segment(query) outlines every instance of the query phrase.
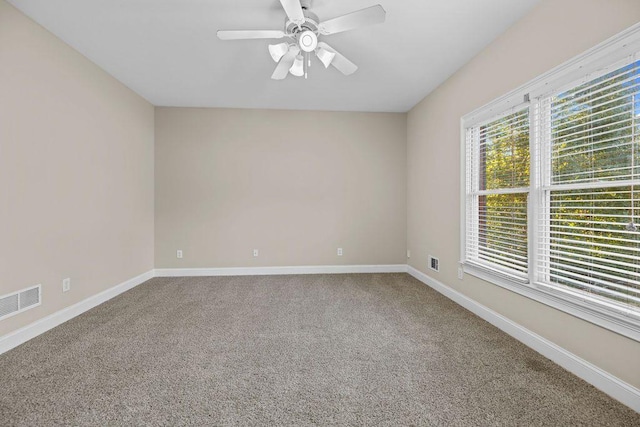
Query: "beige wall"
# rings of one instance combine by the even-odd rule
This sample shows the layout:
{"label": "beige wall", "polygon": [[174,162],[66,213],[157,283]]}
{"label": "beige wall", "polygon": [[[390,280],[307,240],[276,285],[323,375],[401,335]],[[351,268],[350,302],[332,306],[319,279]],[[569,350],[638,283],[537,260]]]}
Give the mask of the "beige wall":
{"label": "beige wall", "polygon": [[[156,108],[156,268],[195,267],[230,267],[405,263],[406,233],[406,114],[389,114],[213,109]],[[176,249],[184,250],[184,259],[176,259]],[[336,257],[337,247],[343,247],[344,257]],[[261,252],[257,259],[251,255],[255,247]]]}
{"label": "beige wall", "polygon": [[629,369],[637,366],[640,359],[640,343],[628,339],[467,275],[463,281],[456,279],[459,258],[460,166],[460,117],[506,93],[640,21],[640,0],[547,0],[541,2],[531,13],[514,26],[413,109],[408,115],[408,245],[412,252],[410,265],[426,273],[427,255],[440,256],[441,272],[428,274],[459,291],[635,386],[640,388],[640,369]]}
{"label": "beige wall", "polygon": [[[0,322],[0,336],[127,280],[153,268],[153,131],[154,111],[152,106],[58,39],[5,2],[0,0],[0,295],[42,283],[43,305]],[[63,294],[61,282],[66,276],[72,279],[72,291]]]}
{"label": "beige wall", "polygon": [[[405,263],[406,242],[412,251],[411,265],[425,272],[428,253],[440,257],[441,271],[430,275],[639,388],[640,370],[627,369],[640,361],[640,344],[472,277],[459,281],[456,276],[459,253],[459,117],[507,92],[640,20],[640,3],[636,0],[546,0],[406,115],[388,114],[158,108],[155,112],[156,151],[155,267],[161,268]],[[43,306],[0,322],[0,336],[147,271],[154,267],[154,108],[52,35],[0,0],[0,295],[39,283],[43,285]],[[61,279],[72,277],[72,291],[62,294]],[[176,259],[175,250],[184,250],[184,260]],[[336,257],[336,247],[344,248],[345,256]],[[261,250],[258,259],[251,255],[253,247]]]}

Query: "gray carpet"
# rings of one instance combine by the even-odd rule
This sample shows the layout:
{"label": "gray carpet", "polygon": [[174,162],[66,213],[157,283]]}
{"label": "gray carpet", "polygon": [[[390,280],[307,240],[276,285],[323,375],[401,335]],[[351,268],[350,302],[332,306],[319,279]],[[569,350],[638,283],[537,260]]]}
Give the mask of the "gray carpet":
{"label": "gray carpet", "polygon": [[7,425],[381,425],[614,425],[625,426],[640,425],[640,416],[406,274],[345,275],[197,278],[156,278],[1,356],[0,361],[0,424]]}

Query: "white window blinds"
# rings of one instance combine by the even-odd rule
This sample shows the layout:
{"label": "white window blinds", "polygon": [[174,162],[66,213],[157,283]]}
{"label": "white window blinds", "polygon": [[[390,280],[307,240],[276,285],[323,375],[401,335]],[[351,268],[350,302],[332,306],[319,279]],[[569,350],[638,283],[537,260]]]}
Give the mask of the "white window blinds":
{"label": "white window blinds", "polygon": [[528,207],[530,155],[529,150],[529,109],[526,108],[484,124],[475,126],[467,129],[467,146],[466,243],[465,261],[525,280],[528,272]]}
{"label": "white window blinds", "polygon": [[463,271],[636,340],[640,342],[640,29],[638,25],[463,117],[462,122],[462,152],[464,169],[462,193],[461,242],[461,260]]}
{"label": "white window blinds", "polygon": [[640,138],[640,62],[632,62],[625,66],[550,97],[541,100],[541,133],[542,157],[547,159],[542,165],[542,202],[544,206],[540,220],[541,239],[538,249],[538,282],[578,294],[583,298],[626,311],[640,308]]}

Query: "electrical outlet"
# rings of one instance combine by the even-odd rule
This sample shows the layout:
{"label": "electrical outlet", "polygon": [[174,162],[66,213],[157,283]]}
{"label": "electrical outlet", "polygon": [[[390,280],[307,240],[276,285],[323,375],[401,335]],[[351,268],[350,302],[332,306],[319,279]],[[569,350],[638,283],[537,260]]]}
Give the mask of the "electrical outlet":
{"label": "electrical outlet", "polygon": [[407,250],[407,258],[411,258],[411,251],[409,250]]}
{"label": "electrical outlet", "polygon": [[67,292],[70,290],[71,286],[71,279],[69,278],[65,278],[67,279],[63,279],[62,284],[62,288],[63,292]]}
{"label": "electrical outlet", "polygon": [[343,248],[338,248],[337,251],[337,256],[343,256]]}
{"label": "electrical outlet", "polygon": [[258,249],[254,249],[253,252],[253,257],[258,257],[259,255],[259,251]]}
{"label": "electrical outlet", "polygon": [[463,267],[459,267],[458,270],[458,279],[463,280],[464,278],[464,271]]}
{"label": "electrical outlet", "polygon": [[177,257],[178,259],[182,259],[183,257],[183,251],[181,250],[177,250]]}

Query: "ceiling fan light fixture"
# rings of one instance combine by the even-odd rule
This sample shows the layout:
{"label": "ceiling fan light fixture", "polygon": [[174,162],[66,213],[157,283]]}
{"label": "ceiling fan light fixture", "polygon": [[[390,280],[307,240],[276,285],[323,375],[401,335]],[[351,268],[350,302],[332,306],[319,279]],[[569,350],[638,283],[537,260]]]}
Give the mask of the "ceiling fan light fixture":
{"label": "ceiling fan light fixture", "polygon": [[275,80],[283,80],[290,74],[306,78],[308,69],[311,65],[310,54],[315,53],[326,68],[331,65],[346,76],[353,74],[358,69],[356,65],[343,56],[340,52],[323,42],[317,39],[321,36],[326,36],[353,30],[363,27],[384,22],[386,18],[386,12],[381,5],[372,6],[324,21],[320,20],[317,15],[310,10],[312,0],[279,0],[287,16],[284,30],[218,30],[217,35],[220,40],[248,40],[259,39],[284,40],[288,42],[269,45],[269,52],[273,60],[278,63],[271,77]]}
{"label": "ceiling fan light fixture", "polygon": [[285,54],[289,51],[289,45],[286,43],[278,43],[280,44],[269,45],[269,52],[272,58],[276,63],[280,61]]}
{"label": "ceiling fan light fixture", "polygon": [[302,55],[298,55],[295,59],[294,63],[290,69],[290,73],[295,76],[300,77],[304,76],[304,59]]}
{"label": "ceiling fan light fixture", "polygon": [[303,32],[299,35],[298,40],[299,45],[302,50],[309,53],[314,51],[318,44],[318,40],[316,34],[312,31],[308,30]]}
{"label": "ceiling fan light fixture", "polygon": [[328,68],[331,64],[336,55],[336,53],[335,52],[331,52],[326,49],[322,48],[318,48],[316,52],[316,56],[318,57],[325,67],[326,68]]}

